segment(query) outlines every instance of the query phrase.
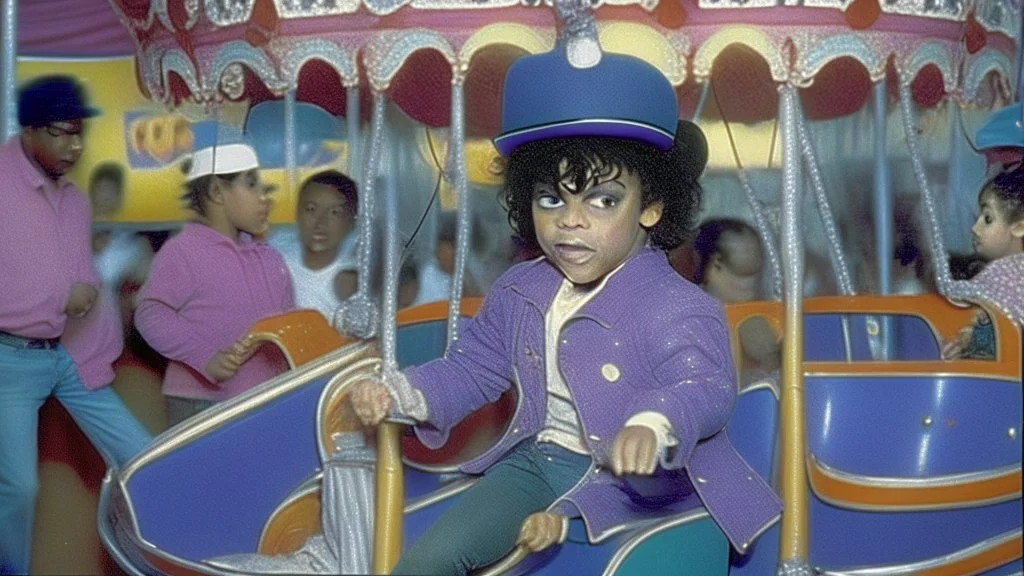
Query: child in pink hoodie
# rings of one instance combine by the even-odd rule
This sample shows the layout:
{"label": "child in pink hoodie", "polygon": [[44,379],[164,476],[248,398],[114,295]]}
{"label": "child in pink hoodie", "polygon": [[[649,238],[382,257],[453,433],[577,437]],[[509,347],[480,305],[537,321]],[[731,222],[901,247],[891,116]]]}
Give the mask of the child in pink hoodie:
{"label": "child in pink hoodie", "polygon": [[284,261],[273,248],[253,238],[267,233],[270,204],[267,187],[260,182],[256,152],[246,144],[230,144],[199,150],[185,168],[188,190],[184,198],[197,217],[156,254],[148,279],[140,291],[140,302],[135,317],[137,328],[149,345],[170,360],[162,389],[167,399],[169,426],[180,422],[224,399],[228,399],[287,370],[284,355],[271,345],[249,350],[244,338],[249,328],[262,318],[294,308],[293,288]]}

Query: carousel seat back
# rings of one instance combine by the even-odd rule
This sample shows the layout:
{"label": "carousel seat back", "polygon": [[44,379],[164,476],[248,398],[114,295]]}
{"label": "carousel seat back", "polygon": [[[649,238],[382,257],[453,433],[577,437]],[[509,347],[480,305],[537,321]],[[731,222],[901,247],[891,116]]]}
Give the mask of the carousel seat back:
{"label": "carousel seat back", "polygon": [[315,422],[320,394],[335,375],[371,361],[375,350],[365,344],[342,345],[346,342],[328,326],[320,315],[301,310],[257,325],[249,332],[252,339],[281,345],[294,369],[218,405],[166,431],[118,474],[115,494],[111,495],[114,530],[129,531],[116,536],[145,555],[149,562],[166,565],[159,571],[177,573],[166,566],[193,566],[208,558],[255,549],[267,518],[286,497],[318,471],[320,461]]}
{"label": "carousel seat back", "polygon": [[[1006,566],[1020,563],[1022,514],[1021,507],[1021,345],[1019,329],[1008,319],[995,316],[999,358],[993,361],[969,360],[902,359],[890,362],[859,358],[851,362],[806,362],[805,369],[806,467],[809,481],[810,563],[826,573],[917,573],[996,574]],[[972,314],[930,295],[888,303],[922,322],[915,328],[922,338],[947,338]],[[895,312],[876,302],[847,308],[863,317]]]}
{"label": "carousel seat back", "polygon": [[199,423],[216,427],[194,437],[184,432],[171,440],[180,443],[176,448],[165,444],[167,452],[131,474],[126,484],[142,538],[172,555],[195,561],[254,548],[266,519],[277,505],[319,465],[314,431],[308,420],[315,411],[320,387],[326,383],[321,379],[298,391],[263,405],[262,409],[228,420],[226,410],[216,409]]}
{"label": "carousel seat back", "polygon": [[[778,377],[774,375],[769,375],[764,378],[741,387],[726,432],[732,443],[747,462],[764,478],[770,481],[773,473],[777,438],[779,401]],[[754,318],[763,319],[777,333],[781,333],[783,308],[779,302],[758,301],[726,305],[725,311],[732,341],[733,352],[738,370],[738,381],[742,381],[742,353],[738,333],[740,325]]]}
{"label": "carousel seat back", "polygon": [[856,362],[882,359],[882,333],[889,333],[892,343],[892,361],[939,360],[943,333],[938,326],[949,326],[956,322],[969,323],[969,312],[950,305],[946,300],[935,294],[917,296],[852,296],[820,297],[807,299],[804,304],[804,360],[810,362]]}

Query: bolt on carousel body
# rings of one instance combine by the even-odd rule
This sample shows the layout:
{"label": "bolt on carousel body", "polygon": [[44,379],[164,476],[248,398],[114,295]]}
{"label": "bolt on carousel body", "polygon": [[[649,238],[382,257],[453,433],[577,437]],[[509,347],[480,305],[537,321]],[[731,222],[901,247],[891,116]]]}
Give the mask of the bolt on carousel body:
{"label": "bolt on carousel body", "polygon": [[[962,116],[978,117],[1012,96],[1011,81],[1019,77],[1020,6],[1007,2],[741,2],[608,1],[598,6],[556,0],[554,7],[509,1],[415,0],[401,2],[185,1],[110,2],[137,40],[139,81],[150,98],[173,106],[188,98],[215,108],[228,100],[278,102],[288,186],[296,186],[301,108],[309,103],[346,115],[346,170],[360,181],[358,289],[329,323],[317,313],[301,311],[264,320],[252,328],[249,338],[283,349],[292,370],[165,432],[143,453],[105,480],[100,517],[102,539],[125,570],[133,574],[388,573],[406,547],[480,480],[460,467],[519,430],[518,384],[459,424],[441,450],[430,449],[398,418],[364,431],[347,401],[353,382],[443,356],[482,303],[462,294],[471,236],[471,184],[500,182],[500,163],[489,139],[499,133],[502,78],[512,61],[587,38],[607,53],[631,55],[656,67],[676,89],[681,117],[693,118],[726,155],[712,156],[704,181],[707,215],[742,215],[754,222],[765,253],[767,299],[725,306],[738,373],[750,366],[740,332],[748,321],[767,325],[778,340],[779,362],[766,377],[742,377],[726,434],[755,473],[772,482],[785,504],[783,514],[746,542],[731,542],[701,503],[699,477],[689,506],[673,513],[594,531],[579,517],[570,521],[565,541],[533,555],[521,546],[478,574],[629,574],[645,572],[711,574],[1012,574],[1021,572],[1021,331],[997,302],[951,278],[946,247],[963,212],[949,208],[959,201],[975,205],[969,143]],[[458,235],[449,300],[396,310],[400,207],[408,208],[397,181],[406,161],[388,118],[400,113],[424,125],[427,142],[443,141],[447,162],[435,166],[458,207]],[[897,295],[894,288],[894,210],[906,188],[918,199],[928,266],[939,294]],[[995,346],[992,358],[945,360],[940,350],[980,309],[992,319]],[[853,244],[862,223],[874,229],[870,295],[858,295]],[[806,256],[828,261],[836,296],[805,297]],[[385,272],[382,298],[372,295],[370,272],[380,258]],[[384,225],[383,243],[373,231],[380,211]],[[994,147],[1017,146],[997,138]]]}

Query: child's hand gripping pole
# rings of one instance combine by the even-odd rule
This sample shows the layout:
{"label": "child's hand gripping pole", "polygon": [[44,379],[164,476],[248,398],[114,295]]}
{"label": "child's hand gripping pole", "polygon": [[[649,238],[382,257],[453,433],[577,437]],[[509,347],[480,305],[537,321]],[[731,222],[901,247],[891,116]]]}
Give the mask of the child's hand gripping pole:
{"label": "child's hand gripping pole", "polygon": [[568,533],[568,517],[546,511],[532,514],[523,523],[516,546],[522,546],[535,553],[543,550],[555,544],[561,544],[566,540]]}
{"label": "child's hand gripping pole", "polygon": [[[426,404],[422,394],[411,386],[401,372],[394,368],[383,367],[380,377],[366,379],[356,383],[348,398],[354,411],[364,425],[377,427],[378,461],[376,475],[376,492],[373,565],[374,573],[389,573],[396,563],[401,552],[401,541],[402,511],[404,500],[400,435],[402,415],[421,421],[427,418]],[[386,422],[389,412],[393,416]]]}
{"label": "child's hand gripping pole", "polygon": [[426,420],[428,415],[425,400],[421,393],[410,385],[404,375],[399,370],[384,368],[380,377],[367,379],[356,383],[350,396],[350,400],[357,415],[365,426],[375,426],[386,418],[410,424]]}

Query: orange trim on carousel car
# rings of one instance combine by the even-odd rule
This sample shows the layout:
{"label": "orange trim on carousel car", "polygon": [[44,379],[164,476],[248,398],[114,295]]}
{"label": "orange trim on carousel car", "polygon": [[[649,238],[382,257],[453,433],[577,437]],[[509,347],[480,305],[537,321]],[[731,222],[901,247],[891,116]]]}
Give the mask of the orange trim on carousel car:
{"label": "orange trim on carousel car", "polygon": [[965,507],[1020,498],[1022,489],[1022,473],[1020,468],[1005,473],[967,481],[951,481],[947,484],[935,486],[889,486],[848,480],[829,473],[818,462],[813,454],[808,454],[806,461],[809,482],[815,494],[827,502],[857,509],[882,510],[922,510]]}
{"label": "orange trim on carousel car", "polygon": [[782,303],[773,301],[749,301],[751,302],[731,303],[724,306],[726,318],[730,331],[735,333],[739,326],[746,320],[753,317],[763,317],[781,335],[783,328],[783,319],[784,307]]}
{"label": "orange trim on carousel car", "polygon": [[[448,301],[436,301],[398,310],[396,316],[396,322],[398,326],[403,326],[435,321],[447,321],[449,310]],[[483,299],[479,297],[469,297],[461,299],[460,310],[463,316],[475,316],[481,306]]]}
{"label": "orange trim on carousel car", "polygon": [[997,567],[1002,566],[1021,558],[1024,545],[1024,537],[1019,536],[974,555],[961,559],[946,565],[924,570],[917,572],[917,576],[958,576],[980,574]]}
{"label": "orange trim on carousel car", "polygon": [[313,310],[295,310],[261,319],[250,328],[246,338],[253,342],[269,342],[278,346],[286,357],[291,368],[295,368],[340,348],[357,340],[343,336],[333,329],[320,312]]}

